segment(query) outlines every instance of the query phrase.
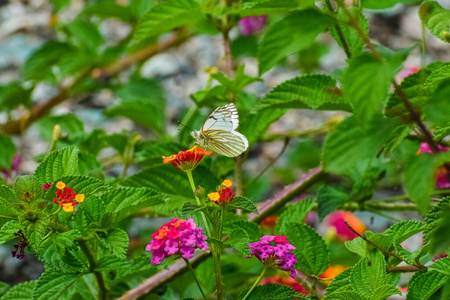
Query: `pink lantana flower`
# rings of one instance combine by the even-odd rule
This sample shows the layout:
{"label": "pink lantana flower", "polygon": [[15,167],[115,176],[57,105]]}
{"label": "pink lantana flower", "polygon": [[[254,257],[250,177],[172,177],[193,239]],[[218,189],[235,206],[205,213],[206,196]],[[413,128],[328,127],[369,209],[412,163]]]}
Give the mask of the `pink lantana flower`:
{"label": "pink lantana flower", "polygon": [[239,21],[239,28],[242,34],[245,35],[250,35],[255,33],[263,29],[265,25],[267,19],[267,15],[262,15],[260,16],[250,16],[243,18]]}
{"label": "pink lantana flower", "polygon": [[267,284],[270,283],[280,284],[291,287],[292,288],[297,292],[302,294],[309,295],[309,292],[298,282],[292,278],[290,277],[283,277],[276,275],[276,276],[263,279],[261,283],[261,285]]}
{"label": "pink lantana flower", "polygon": [[297,260],[295,256],[291,251],[297,249],[287,241],[286,236],[275,236],[267,235],[262,237],[261,237],[259,241],[248,245],[251,249],[250,255],[253,255],[261,261],[266,266],[278,268],[285,271],[291,271],[290,276],[295,279],[297,275],[293,266],[297,264]]}
{"label": "pink lantana flower", "polygon": [[165,224],[156,232],[149,237],[154,237],[146,247],[146,251],[153,251],[151,262],[151,264],[155,264],[159,265],[166,258],[176,254],[180,255],[184,258],[188,259],[192,258],[195,250],[196,249],[208,250],[208,246],[204,241],[208,238],[202,234],[203,228],[198,228],[192,219],[185,220],[174,218],[169,223]]}
{"label": "pink lantana flower", "polygon": [[350,212],[338,211],[331,214],[327,217],[328,219],[329,225],[334,227],[337,235],[341,240],[346,241],[352,240],[359,236],[349,229],[345,223],[346,220],[354,230],[360,234],[362,234],[366,229],[365,225],[355,216]]}
{"label": "pink lantana flower", "polygon": [[[439,167],[436,173],[436,187],[439,189],[449,189],[450,187],[450,183],[448,179],[447,173],[447,169],[443,168],[445,167]],[[419,150],[418,149],[417,154],[424,153],[434,153],[432,148],[430,147],[428,143],[421,143]],[[445,152],[449,150],[449,148],[441,146],[442,145],[437,145],[440,151]]]}

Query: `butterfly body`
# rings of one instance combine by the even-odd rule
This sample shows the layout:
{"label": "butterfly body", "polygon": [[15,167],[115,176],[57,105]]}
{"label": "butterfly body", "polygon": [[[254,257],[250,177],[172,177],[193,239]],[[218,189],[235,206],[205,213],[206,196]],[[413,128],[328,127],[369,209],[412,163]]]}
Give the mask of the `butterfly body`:
{"label": "butterfly body", "polygon": [[248,148],[248,141],[246,137],[238,132],[236,130],[239,124],[239,119],[237,110],[234,104],[227,104],[227,105],[216,108],[204,121],[200,130],[191,132],[191,136],[195,139],[199,146],[213,150],[213,151],[225,156],[232,157],[238,156]]}

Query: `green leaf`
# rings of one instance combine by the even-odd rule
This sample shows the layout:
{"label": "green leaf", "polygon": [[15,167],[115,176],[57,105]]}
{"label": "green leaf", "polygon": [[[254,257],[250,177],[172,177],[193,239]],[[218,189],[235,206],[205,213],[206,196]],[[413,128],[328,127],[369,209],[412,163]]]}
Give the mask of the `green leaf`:
{"label": "green leaf", "polygon": [[53,152],[48,155],[37,168],[35,172],[35,175],[39,180],[42,184],[53,182],[63,176],[74,175],[78,174],[78,150],[73,147],[68,147]]}
{"label": "green leaf", "polygon": [[274,14],[281,14],[292,11],[304,9],[305,8],[314,6],[314,0],[241,0],[242,5],[242,9],[240,12],[241,16],[271,15]]}
{"label": "green leaf", "polygon": [[423,109],[425,117],[429,120],[437,124],[445,126],[448,122],[448,117],[446,112],[450,111],[450,101],[448,101],[448,96],[450,92],[449,83],[450,85],[450,73],[449,78],[443,81],[439,85],[436,89],[435,93],[431,97],[430,101],[426,103]]}
{"label": "green leaf", "polygon": [[80,151],[79,154],[79,169],[80,175],[84,175],[97,178],[99,179],[103,179],[104,178],[104,174],[102,166],[97,160],[95,156],[90,153]]}
{"label": "green leaf", "polygon": [[133,16],[132,15],[131,7],[129,6],[120,5],[113,1],[104,0],[92,3],[88,3],[88,4],[81,13],[90,16],[96,16],[102,18],[116,18],[126,23],[131,22]]}
{"label": "green leaf", "polygon": [[450,259],[449,257],[445,257],[437,260],[431,265],[430,266],[428,270],[429,272],[433,271],[438,272],[450,277]]}
{"label": "green leaf", "polygon": [[85,267],[72,253],[78,249],[78,244],[76,240],[82,236],[78,230],[71,230],[62,233],[52,234],[41,243],[38,252],[39,259],[46,263],[51,265],[55,270],[64,273],[74,272],[83,270]]}
{"label": "green leaf", "polygon": [[368,230],[364,232],[364,234],[368,241],[369,241],[376,245],[382,249],[386,250],[390,249],[393,243],[393,237],[391,233],[390,232],[386,233],[374,233]]}
{"label": "green leaf", "polygon": [[328,215],[333,212],[337,210],[344,204],[349,200],[349,195],[338,187],[324,185],[319,188],[317,194],[318,212],[319,220],[322,221]]}
{"label": "green leaf", "polygon": [[369,250],[374,247],[368,245],[368,244],[365,240],[360,237],[357,237],[352,240],[344,242],[345,246],[349,251],[358,255],[361,257],[365,257],[366,256],[370,253]]}
{"label": "green leaf", "polygon": [[0,203],[1,215],[11,217],[16,217],[18,213],[17,209],[16,209],[12,206],[17,200],[14,193],[9,187],[5,186],[1,185],[3,186],[0,186]]}
{"label": "green leaf", "polygon": [[12,239],[16,238],[17,237],[13,234],[18,232],[21,228],[21,227],[20,223],[16,220],[11,220],[3,224],[3,225],[0,230],[0,244],[2,244]]}
{"label": "green leaf", "polygon": [[0,298],[3,300],[33,300],[33,290],[36,286],[37,280],[33,280],[29,281],[23,282],[13,286]]}
{"label": "green leaf", "polygon": [[12,170],[11,169],[11,168],[14,156],[16,152],[16,149],[15,145],[12,140],[11,137],[4,135],[0,134],[0,147],[1,151],[0,160],[0,169]]}
{"label": "green leaf", "polygon": [[417,204],[420,211],[425,214],[429,207],[431,199],[430,195],[436,185],[435,176],[437,169],[446,162],[450,161],[450,152],[443,152],[436,154],[422,153],[418,155],[414,155],[409,157],[404,173],[404,187],[408,196],[413,202]]}
{"label": "green leaf", "polygon": [[38,181],[36,177],[31,175],[23,175],[17,177],[14,183],[13,190],[15,194],[17,199],[23,201],[27,202],[31,202],[35,200],[40,198],[43,192],[42,185]]}
{"label": "green leaf", "polygon": [[95,53],[97,50],[104,42],[103,38],[95,24],[88,22],[81,18],[76,18],[71,22],[66,25],[68,31],[74,44],[82,49],[86,49]]}
{"label": "green leaf", "polygon": [[225,245],[228,245],[232,247],[241,253],[245,256],[249,256],[250,254],[250,249],[248,245],[249,243],[249,237],[246,231],[242,229],[236,229],[231,232],[229,237],[225,243]]}
{"label": "green leaf", "polygon": [[108,231],[106,236],[102,234],[99,235],[99,239],[106,248],[108,252],[120,258],[125,259],[128,248],[129,239],[127,233],[120,229],[112,229]]}
{"label": "green leaf", "polygon": [[235,198],[231,202],[227,203],[226,207],[228,208],[237,209],[241,209],[252,213],[259,214],[259,213],[253,201],[245,197],[240,196]]}
{"label": "green leaf", "polygon": [[236,221],[232,221],[226,222],[224,224],[224,233],[226,234],[230,234],[234,231],[240,229],[244,230],[247,234],[249,238],[250,242],[255,242],[253,241],[259,240],[263,233],[258,225],[258,224],[255,223],[242,220],[234,220]]}
{"label": "green leaf", "polygon": [[329,19],[324,15],[318,11],[313,9],[307,9],[305,10],[293,13],[270,26],[263,37],[258,50],[259,72],[260,75],[268,71],[282,59],[288,55],[309,47],[315,40],[318,35],[327,29],[330,23]]}
{"label": "green leaf", "polygon": [[440,225],[441,225],[443,221],[442,216],[443,218],[443,212],[447,210],[450,206],[450,197],[445,197],[440,200],[436,206],[431,208],[429,212],[427,214],[425,218],[426,227],[424,231],[424,242],[425,246],[430,240],[433,234],[439,226]]}
{"label": "green leaf", "polygon": [[[92,194],[110,189],[111,187],[105,183],[105,182],[92,177],[76,175],[70,176],[64,176],[56,179],[65,183],[67,187],[72,188],[76,194],[84,194],[86,197],[85,201],[87,202],[89,199],[88,197]],[[45,195],[48,200],[53,200],[55,194],[57,190],[56,186],[54,183],[51,188],[47,191]]]}
{"label": "green leaf", "polygon": [[21,105],[23,105],[26,107],[30,107],[31,103],[31,94],[33,90],[33,87],[27,88],[23,87],[21,82],[11,82],[4,85],[0,85],[0,112],[5,110],[10,111],[17,108]]}
{"label": "green leaf", "polygon": [[[350,281],[353,289],[366,298],[370,298],[376,296],[376,291],[379,287],[383,286],[386,282],[388,277],[386,273],[386,269],[387,265],[382,253],[377,251],[371,255],[363,258],[352,268]],[[390,290],[390,289],[383,288],[383,289]]]}
{"label": "green leaf", "polygon": [[252,77],[244,74],[245,65],[239,65],[236,71],[236,75],[233,79],[229,79],[228,77],[221,73],[211,74],[211,77],[219,82],[230,92],[235,95],[237,95],[246,87],[251,84],[255,82],[262,81],[262,79],[257,77]]}
{"label": "green leaf", "polygon": [[408,284],[408,292],[406,300],[426,300],[430,298],[447,280],[450,277],[446,275],[439,272],[427,271],[429,272],[417,272],[411,279]]}
{"label": "green leaf", "polygon": [[407,4],[411,3],[415,3],[418,1],[412,0],[361,0],[361,4],[364,8],[375,9],[382,9],[389,8],[397,4],[398,3],[403,3]]}
{"label": "green leaf", "polygon": [[102,129],[94,129],[94,130],[82,139],[79,144],[79,147],[81,151],[89,153],[96,157],[102,149],[106,148],[108,146],[105,140],[106,134],[106,132]]}
{"label": "green leaf", "polygon": [[284,235],[289,227],[289,223],[297,223],[304,222],[307,214],[311,211],[314,206],[315,199],[311,198],[305,198],[307,199],[302,199],[293,205],[288,207],[279,217],[276,224],[275,232],[280,235]]}
{"label": "green leaf", "polygon": [[59,273],[53,270],[46,270],[37,281],[33,293],[33,300],[55,300],[59,298],[78,278],[79,274],[69,274]]}
{"label": "green leaf", "polygon": [[[361,123],[369,121],[378,113],[382,111],[387,100],[388,89],[391,83],[392,75],[386,63],[380,61],[369,54],[361,54],[351,60],[349,66],[344,74],[343,83],[344,95],[348,102],[352,104],[355,110],[355,116]],[[365,84],[369,82],[372,84]]]}
{"label": "green leaf", "polygon": [[[261,286],[257,286],[246,299],[251,300],[270,300],[293,299],[311,299],[303,294],[300,294],[294,291],[291,287],[285,285],[269,283]],[[240,294],[239,299],[241,299],[245,296],[249,289],[248,287]]]}
{"label": "green leaf", "polygon": [[163,89],[159,83],[153,80],[145,79],[141,79],[137,80],[133,80],[117,91],[118,98],[121,98],[121,103],[117,105],[107,108],[104,113],[110,117],[123,116],[148,128],[154,130],[158,133],[162,133],[164,128],[165,114],[165,97]]}
{"label": "green leaf", "polygon": [[376,288],[371,297],[370,296],[370,300],[384,300],[388,298],[390,296],[396,294],[401,295],[401,293],[395,286],[388,284],[383,284]]}
{"label": "green leaf", "polygon": [[129,262],[125,260],[121,259],[116,256],[107,256],[103,257],[97,262],[95,267],[95,271],[117,271],[121,269],[129,267]]}
{"label": "green leaf", "polygon": [[315,110],[338,110],[351,111],[351,106],[342,96],[342,92],[336,85],[336,80],[326,75],[307,75],[288,80],[282,83],[269,92],[262,100],[257,103],[256,110],[279,108],[314,109]]}
{"label": "green leaf", "polygon": [[328,297],[327,297],[324,299],[329,300],[350,300],[348,299],[355,300],[366,300],[366,298],[364,298],[356,292],[354,291],[341,291],[330,294]]}
{"label": "green leaf", "polygon": [[365,128],[361,128],[353,116],[347,118],[343,121],[333,130],[326,137],[322,155],[324,167],[326,171],[338,174],[348,174],[354,168],[358,167],[363,160],[376,160],[378,154],[391,134],[395,125],[387,119],[380,116],[367,123]]}
{"label": "green leaf", "polygon": [[343,292],[352,290],[350,279],[351,277],[351,270],[350,268],[345,270],[338,274],[328,286],[326,289],[325,298],[326,299],[333,299],[332,295],[335,293]]}
{"label": "green leaf", "polygon": [[439,3],[435,1],[424,1],[420,6],[419,11],[419,15],[422,22],[430,31],[433,35],[445,42],[450,42],[449,40],[444,37],[444,32],[448,32],[450,27],[450,11],[441,7]]}
{"label": "green leaf", "polygon": [[61,58],[74,50],[69,44],[61,42],[55,41],[49,41],[34,51],[32,53],[27,59],[22,69],[22,74],[25,80],[47,81],[54,82],[56,79],[52,68]]}
{"label": "green leaf", "polygon": [[[192,189],[185,173],[179,169],[176,168],[171,165],[163,165],[165,166],[151,167],[129,177],[121,183],[123,186],[138,187],[150,187],[167,194],[177,195],[181,195],[188,198],[193,198]],[[201,186],[207,190],[215,190],[215,188],[220,182],[211,171],[202,166],[198,166],[193,172],[193,176],[196,186]]]}
{"label": "green leaf", "polygon": [[[428,91],[436,91],[436,88],[444,81],[450,78],[450,63],[444,63],[438,67],[433,68],[433,64],[430,65],[432,66],[427,66],[427,74],[424,86]],[[422,74],[422,82],[424,76]]]}
{"label": "green leaf", "polygon": [[299,223],[290,223],[286,225],[286,233],[287,239],[291,244],[297,248],[294,253],[298,261],[297,267],[303,272],[309,275],[314,275],[318,276],[325,272],[329,264],[329,251],[324,241],[314,229],[307,225]]}
{"label": "green leaf", "polygon": [[410,237],[424,230],[426,226],[424,223],[418,221],[406,220],[397,223],[389,227],[384,233],[385,234],[391,234],[393,238],[393,242],[399,244]]}
{"label": "green leaf", "polygon": [[25,235],[29,242],[31,247],[35,252],[39,252],[41,242],[42,242],[44,237],[49,230],[49,219],[45,216],[39,215],[37,219],[32,221],[25,219],[20,218],[19,220]]}
{"label": "green leaf", "polygon": [[84,133],[84,127],[82,121],[80,121],[78,117],[73,114],[64,114],[66,115],[48,116],[40,120],[35,123],[38,128],[43,139],[48,142],[52,141],[53,131],[54,126],[58,124],[61,128],[62,135],[68,135],[68,139],[72,139]]}
{"label": "green leaf", "polygon": [[[355,57],[360,54],[363,47],[363,42],[359,36],[357,32],[353,27],[349,25],[349,19],[348,15],[344,12],[342,8],[339,8],[336,15],[336,19],[342,32],[342,36],[346,43],[352,56]],[[358,20],[359,27],[361,28],[364,34],[368,35],[369,29],[368,20],[363,14],[361,10],[356,7],[348,7],[348,10],[354,19]],[[345,48],[342,42],[335,25],[330,25],[330,35],[334,38],[341,48]]]}
{"label": "green leaf", "polygon": [[171,154],[175,154],[186,149],[180,144],[174,142],[170,142],[152,141],[149,140],[136,144],[135,149],[135,155],[138,161],[153,163],[161,163],[161,155],[170,156]]}
{"label": "green leaf", "polygon": [[263,135],[270,125],[276,121],[283,115],[287,112],[287,109],[271,109],[260,112],[249,114],[246,118],[241,121],[239,128],[239,132],[247,137],[249,143],[249,147],[253,144]]}
{"label": "green leaf", "polygon": [[151,37],[155,37],[161,34],[172,30],[177,27],[194,24],[205,19],[198,1],[192,0],[167,0],[169,1],[159,2],[155,5],[141,18],[133,36],[131,44],[136,44]]}

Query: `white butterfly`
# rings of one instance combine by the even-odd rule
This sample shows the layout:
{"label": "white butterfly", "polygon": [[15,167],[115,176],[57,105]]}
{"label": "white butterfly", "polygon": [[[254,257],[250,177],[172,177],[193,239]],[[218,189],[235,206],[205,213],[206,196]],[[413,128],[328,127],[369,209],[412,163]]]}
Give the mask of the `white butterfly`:
{"label": "white butterfly", "polygon": [[239,119],[237,110],[234,104],[232,103],[217,108],[205,119],[200,130],[191,132],[191,135],[201,147],[208,148],[222,155],[230,157],[236,157],[245,151],[248,147],[248,141],[246,137],[238,132],[236,130],[239,124]]}

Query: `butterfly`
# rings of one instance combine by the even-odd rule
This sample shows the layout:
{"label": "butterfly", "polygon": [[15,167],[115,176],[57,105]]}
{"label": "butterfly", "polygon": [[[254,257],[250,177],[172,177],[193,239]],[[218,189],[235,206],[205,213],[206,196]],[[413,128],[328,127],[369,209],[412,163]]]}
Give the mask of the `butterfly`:
{"label": "butterfly", "polygon": [[217,108],[205,119],[199,131],[192,131],[191,135],[201,147],[208,148],[215,152],[228,157],[236,157],[245,151],[248,147],[248,141],[246,137],[238,132],[236,130],[239,124],[239,116],[235,105],[232,103]]}

